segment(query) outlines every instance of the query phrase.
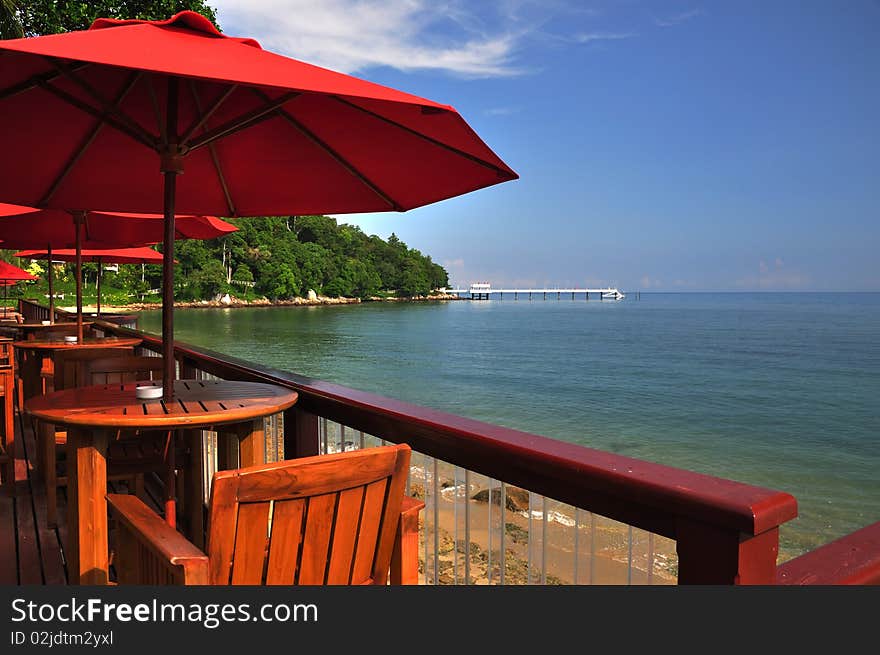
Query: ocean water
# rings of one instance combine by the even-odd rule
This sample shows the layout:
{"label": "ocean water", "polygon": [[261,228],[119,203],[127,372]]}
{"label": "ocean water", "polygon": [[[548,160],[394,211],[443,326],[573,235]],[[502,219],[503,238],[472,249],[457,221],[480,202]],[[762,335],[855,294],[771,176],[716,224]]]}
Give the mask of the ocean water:
{"label": "ocean water", "polygon": [[[790,557],[880,519],[880,294],[767,293],[643,294],[617,302],[576,299],[461,301],[421,303],[371,303],[343,306],[179,310],[175,312],[176,339],[256,362],[466,416],[604,450],[790,492],[799,500],[799,518],[781,527],[782,556]],[[143,312],[140,327],[157,334],[161,329],[160,312]]]}

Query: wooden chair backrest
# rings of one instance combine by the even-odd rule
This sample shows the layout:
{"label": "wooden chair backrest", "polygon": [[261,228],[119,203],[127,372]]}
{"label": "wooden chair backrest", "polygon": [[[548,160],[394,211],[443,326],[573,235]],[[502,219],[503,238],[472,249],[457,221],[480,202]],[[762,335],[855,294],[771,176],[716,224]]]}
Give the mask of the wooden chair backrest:
{"label": "wooden chair backrest", "polygon": [[328,455],[321,455],[221,472],[214,474],[209,510],[208,551],[211,584],[279,585],[302,584],[386,584],[408,473],[411,450],[409,446],[401,444]]}
{"label": "wooden chair backrest", "polygon": [[0,368],[9,367],[13,367],[14,363],[14,356],[13,339],[6,337],[0,337]]}
{"label": "wooden chair backrest", "polygon": [[164,358],[158,357],[124,355],[82,360],[81,379],[83,386],[89,385],[125,383],[146,380],[162,380]]}
{"label": "wooden chair backrest", "polygon": [[[77,324],[74,322],[59,322],[41,329],[38,331],[28,331],[27,339],[52,339],[61,337],[67,335],[75,335],[77,332]],[[83,326],[84,334],[90,333],[90,326]]]}
{"label": "wooden chair backrest", "polygon": [[85,373],[84,367],[89,361],[94,361],[129,357],[133,356],[134,351],[133,347],[122,347],[118,348],[79,348],[67,350],[59,350],[54,355],[54,390],[68,389],[96,384],[101,382],[89,383]]}

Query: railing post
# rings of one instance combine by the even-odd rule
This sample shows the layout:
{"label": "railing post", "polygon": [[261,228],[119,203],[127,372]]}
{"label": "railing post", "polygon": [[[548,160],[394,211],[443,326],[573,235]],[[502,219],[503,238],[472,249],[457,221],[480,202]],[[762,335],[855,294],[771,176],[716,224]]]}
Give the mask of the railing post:
{"label": "railing post", "polygon": [[677,550],[679,563],[678,583],[682,585],[706,584],[711,585],[765,585],[774,584],[776,576],[776,564],[778,553],[778,526],[754,536],[739,532],[724,530],[712,525],[679,518],[676,531]]}
{"label": "railing post", "polygon": [[298,409],[294,406],[284,411],[284,459],[291,459],[319,454],[319,425],[318,416]]}
{"label": "railing post", "polygon": [[179,368],[179,373],[180,379],[195,379],[197,376],[197,369],[193,361],[185,357],[181,356],[178,358]]}

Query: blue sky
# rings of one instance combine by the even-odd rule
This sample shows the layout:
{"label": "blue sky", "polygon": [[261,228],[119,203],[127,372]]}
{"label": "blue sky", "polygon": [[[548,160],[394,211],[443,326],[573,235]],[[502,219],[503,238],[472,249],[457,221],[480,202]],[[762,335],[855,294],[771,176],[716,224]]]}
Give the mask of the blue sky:
{"label": "blue sky", "polygon": [[338,216],[372,234],[397,236],[445,266],[456,285],[488,280],[495,286],[556,286],[613,284],[625,290],[880,290],[880,47],[880,1],[872,0],[781,2],[495,1],[370,0],[214,0],[225,34],[255,37],[267,49],[453,105],[521,179],[405,213]]}

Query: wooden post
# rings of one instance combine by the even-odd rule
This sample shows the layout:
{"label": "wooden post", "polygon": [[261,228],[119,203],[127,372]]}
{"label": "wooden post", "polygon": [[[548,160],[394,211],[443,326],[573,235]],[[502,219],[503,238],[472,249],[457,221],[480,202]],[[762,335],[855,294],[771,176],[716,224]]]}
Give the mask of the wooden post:
{"label": "wooden post", "polygon": [[765,585],[774,584],[776,576],[776,564],[778,553],[778,526],[754,536],[747,534],[723,530],[715,526],[681,518],[676,527],[677,552],[679,561],[678,584],[683,585]]}
{"label": "wooden post", "polygon": [[82,231],[85,218],[85,212],[81,211],[76,211],[73,215],[75,227],[75,251],[76,289],[77,329],[77,343],[83,343],[82,297]]}
{"label": "wooden post", "polygon": [[97,269],[96,292],[97,296],[96,303],[96,315],[100,318],[101,308],[101,290],[102,272],[103,268],[100,257],[97,260],[98,271]]}
{"label": "wooden post", "polygon": [[50,323],[54,323],[54,295],[53,280],[52,257],[52,251],[51,244],[47,244],[48,262],[48,280],[49,302],[49,317]]}
{"label": "wooden post", "polygon": [[187,519],[188,535],[191,541],[199,548],[204,548],[204,465],[204,460],[202,430],[184,430],[182,436],[188,446],[189,460],[184,476],[184,506]]}
{"label": "wooden post", "polygon": [[174,254],[176,181],[177,175],[183,172],[182,156],[177,143],[178,101],[178,83],[176,78],[169,76],[166,120],[166,124],[163,132],[164,148],[161,154],[160,169],[164,178],[164,224],[163,257],[162,322],[163,355],[165,367],[163,377],[163,399],[167,402],[173,398],[173,382],[176,376],[174,356],[173,316],[174,304]]}
{"label": "wooden post", "polygon": [[68,431],[68,531],[67,558],[69,570],[69,580],[70,584],[105,585],[108,581],[108,530],[106,494],[106,455],[109,435],[106,430],[92,430],[70,427]]}
{"label": "wooden post", "polygon": [[318,416],[298,409],[294,406],[284,411],[284,459],[292,459],[319,454],[319,425]]}

